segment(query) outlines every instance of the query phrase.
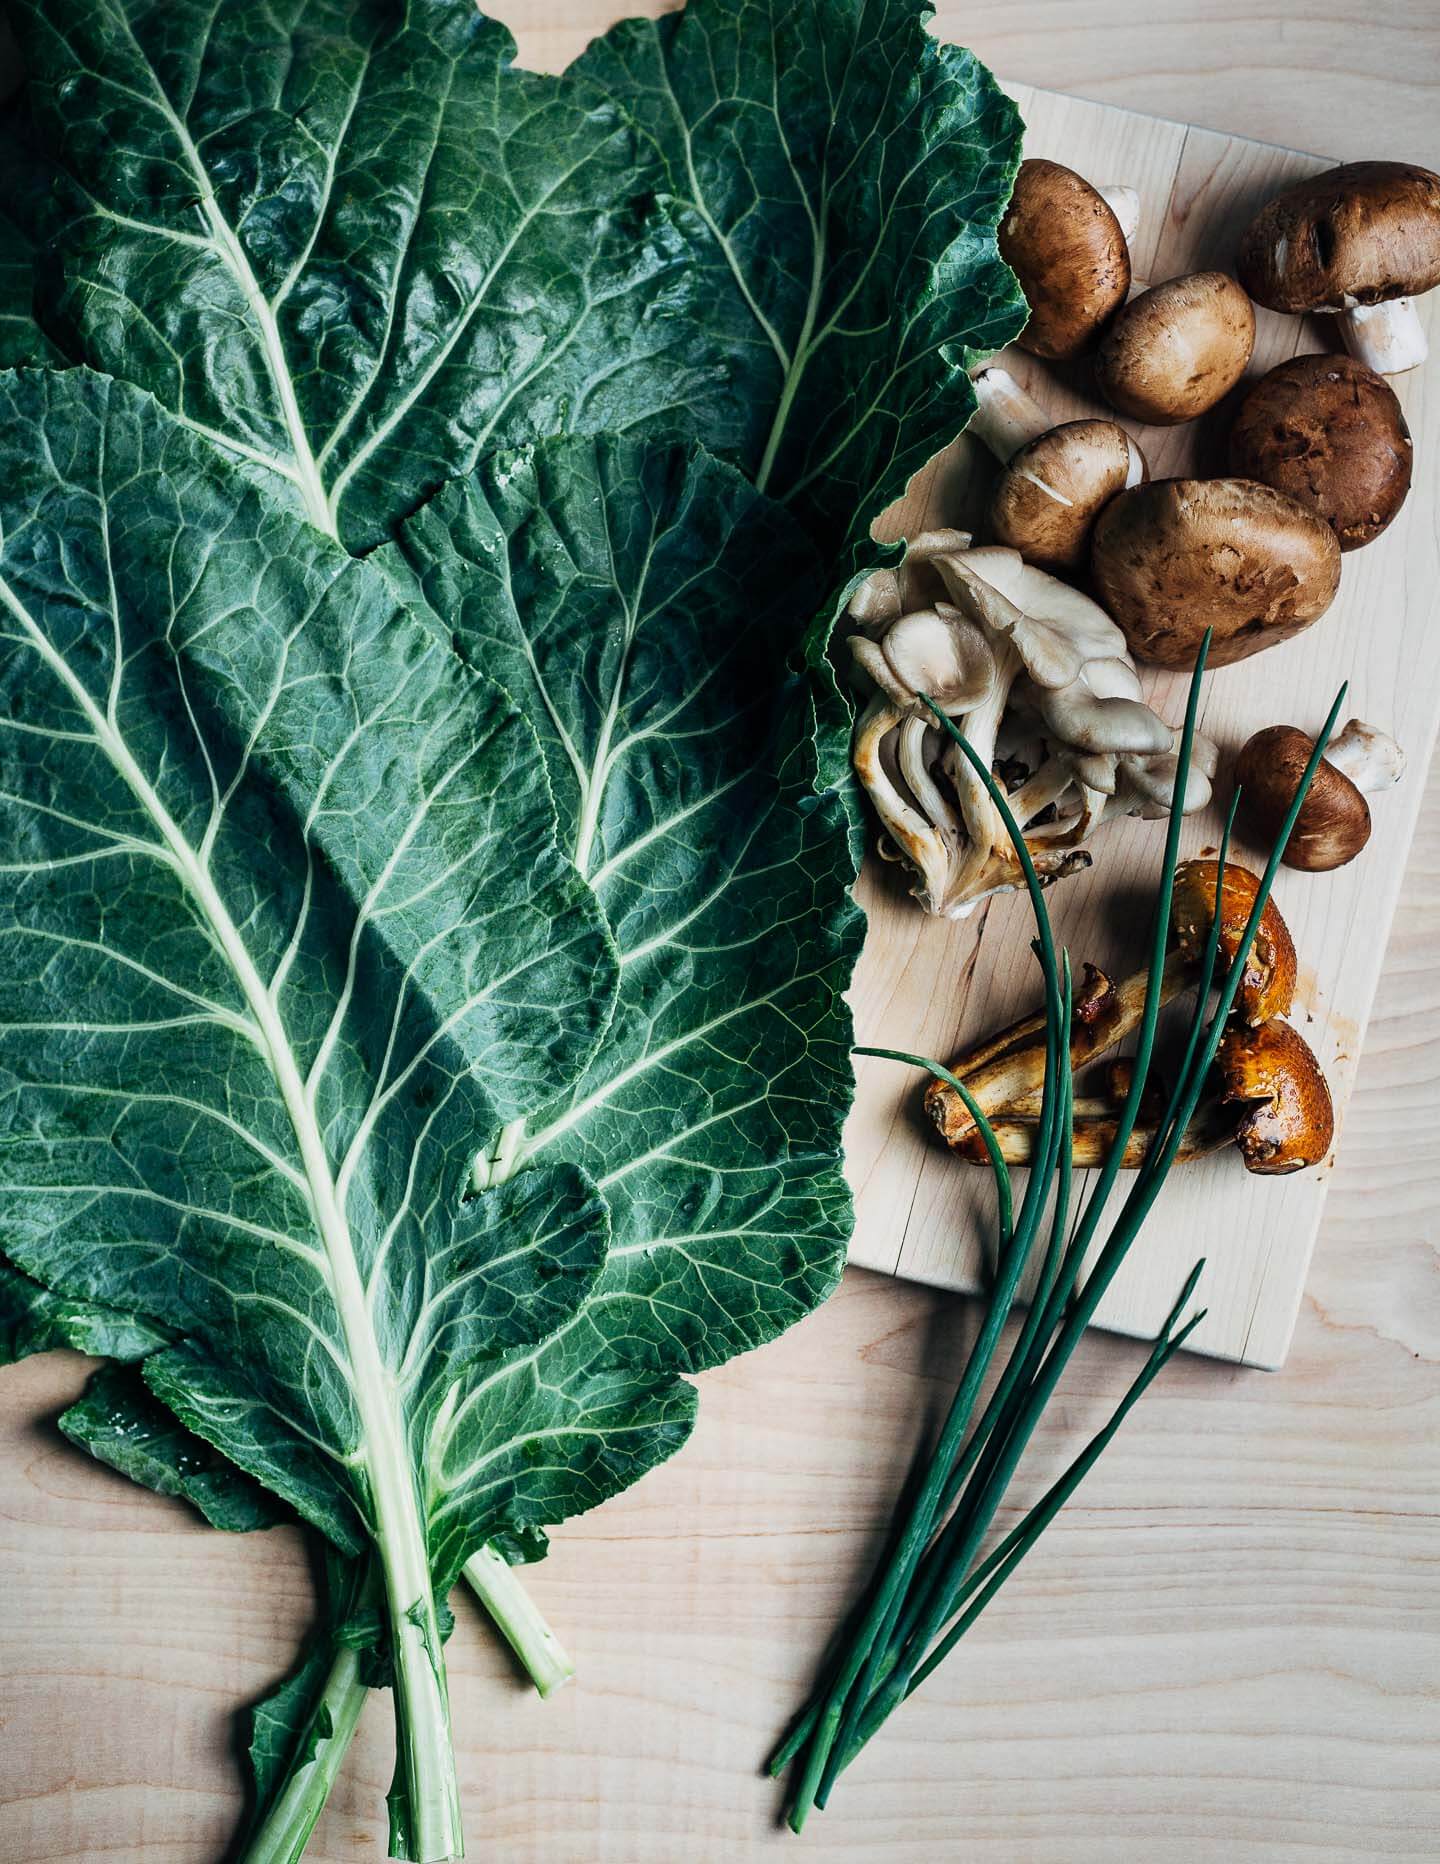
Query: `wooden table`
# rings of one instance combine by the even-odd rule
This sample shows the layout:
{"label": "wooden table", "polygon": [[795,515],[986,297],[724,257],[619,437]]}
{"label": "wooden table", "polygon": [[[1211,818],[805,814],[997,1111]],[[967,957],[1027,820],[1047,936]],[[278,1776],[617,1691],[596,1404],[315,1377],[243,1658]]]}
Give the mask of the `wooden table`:
{"label": "wooden table", "polygon": [[[920,1420],[944,1393],[972,1319],[965,1303],[853,1271],[828,1307],[781,1342],[704,1378],[701,1423],[684,1455],[598,1514],[564,1528],[532,1587],[581,1662],[581,1683],[546,1705],[520,1687],[465,1604],[449,1660],[472,1857],[506,1864],[733,1864],[762,1854],[845,1860],[1141,1861],[1440,1857],[1440,1316],[1435,1255],[1440,1179],[1440,774],[1432,778],[1295,1347],[1279,1376],[1183,1361],[1149,1394],[1082,1493],[958,1656],[876,1745],[799,1847],[773,1828],[777,1797],[755,1772],[870,1557]],[[85,1362],[68,1357],[7,1372],[0,1421],[0,1864],[217,1858],[238,1810],[232,1714],[285,1666],[309,1611],[309,1579],[296,1535],[221,1537],[74,1454],[49,1422],[84,1380]],[[940,8],[939,27],[1013,77],[1307,148],[1435,161],[1440,22],[1433,0],[1375,0],[1341,9],[1312,0],[994,0]],[[309,1856],[332,1861],[381,1858],[391,1730],[377,1700]],[[1096,1337],[1081,1351],[1038,1444],[1035,1485],[1100,1418],[1136,1359],[1133,1345]],[[529,63],[560,64],[616,13],[616,0],[506,0]]]}

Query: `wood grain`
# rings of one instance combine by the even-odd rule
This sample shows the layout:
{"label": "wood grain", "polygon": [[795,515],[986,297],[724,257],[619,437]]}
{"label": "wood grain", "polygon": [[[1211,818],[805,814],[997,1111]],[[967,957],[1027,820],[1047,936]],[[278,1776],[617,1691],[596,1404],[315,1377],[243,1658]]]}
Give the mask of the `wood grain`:
{"label": "wood grain", "polygon": [[[1418,491],[1379,541],[1347,556],[1339,596],[1326,617],[1301,637],[1207,678],[1199,722],[1221,749],[1222,776],[1251,732],[1281,722],[1317,729],[1342,681],[1350,684],[1346,711],[1396,734],[1419,770],[1427,767],[1440,711],[1440,530],[1424,488],[1440,478],[1440,399],[1432,369],[1395,380],[1415,438]],[[1196,1260],[1205,1257],[1205,1318],[1191,1349],[1271,1369],[1284,1362],[1334,1163],[1288,1179],[1251,1176],[1230,1150],[1173,1173],[1144,1234],[1100,1306],[1098,1324],[1151,1338]],[[1156,279],[1228,264],[1243,228],[1274,191],[1329,165],[1321,159],[1031,88],[1011,86],[1027,124],[1026,148],[1101,181],[1138,182],[1142,197],[1136,275]],[[871,920],[853,994],[860,1042],[947,1058],[1039,1003],[1039,976],[1029,950],[1031,911],[1023,894],[996,899],[957,923],[919,914],[901,870],[872,859],[860,890]],[[858,1209],[852,1262],[970,1291],[982,1283],[995,1203],[989,1173],[956,1162],[924,1119],[914,1072],[864,1059],[846,1142]],[[1336,1102],[1338,1140],[1423,789],[1415,780],[1374,800],[1372,840],[1360,860],[1331,875],[1280,874],[1275,893],[1301,953],[1301,985],[1293,1018],[1320,1059]],[[1105,826],[1091,840],[1094,870],[1055,886],[1048,897],[1056,932],[1072,955],[1124,976],[1143,963],[1146,916],[1163,848],[1163,824],[1133,820]],[[887,538],[980,521],[995,465],[968,435],[930,464],[876,529]],[[1241,388],[1205,418],[1176,428],[1132,427],[1157,478],[1224,472],[1226,435]],[[1002,360],[1057,421],[1107,412],[1082,366],[1060,371],[1012,349]],[[1295,352],[1329,348],[1333,330],[1260,310],[1250,381]],[[1187,679],[1141,668],[1148,699],[1170,722],[1182,719]],[[1215,847],[1229,784],[1222,781],[1215,806],[1187,820],[1184,853]],[[1246,838],[1242,822],[1236,853],[1257,865],[1268,850]],[[1422,308],[1440,338],[1440,293]]]}
{"label": "wood grain", "polygon": [[[799,1844],[773,1828],[774,1794],[754,1773],[867,1562],[923,1416],[941,1400],[972,1316],[964,1300],[856,1270],[823,1312],[771,1347],[705,1378],[700,1427],[684,1454],[596,1515],[567,1525],[533,1588],[582,1661],[580,1683],[545,1706],[516,1687],[473,1614],[463,1609],[449,1658],[473,1857],[514,1864],[737,1864],[772,1855],[871,1864],[1353,1864],[1437,1856],[1440,1639],[1440,1320],[1435,1243],[1440,1227],[1440,777],[1432,777],[1408,866],[1295,1341],[1284,1373],[1271,1375],[1195,1360],[1171,1368],[960,1656],[890,1728]],[[219,1856],[239,1810],[230,1716],[288,1663],[309,1605],[309,1578],[294,1536],[221,1537],[76,1456],[49,1423],[83,1381],[83,1361],[55,1358],[6,1373],[0,1405],[0,1864],[199,1864]],[[1349,156],[1386,154],[1434,161],[1440,25],[1432,0],[1339,9],[1304,0],[1289,7],[1009,0],[942,10],[942,27],[1018,78]],[[384,1703],[374,1703],[309,1856],[325,1864],[378,1859],[391,1750]],[[1033,1494],[1136,1364],[1134,1345],[1099,1335],[1086,1342],[1043,1434],[1027,1491]],[[559,63],[613,16],[616,0],[506,0],[529,63]]]}

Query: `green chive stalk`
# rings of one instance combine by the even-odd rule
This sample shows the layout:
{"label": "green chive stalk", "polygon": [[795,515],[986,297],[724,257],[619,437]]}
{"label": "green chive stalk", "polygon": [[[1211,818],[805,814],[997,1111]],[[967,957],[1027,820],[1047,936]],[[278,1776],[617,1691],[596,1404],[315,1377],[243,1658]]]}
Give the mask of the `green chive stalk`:
{"label": "green chive stalk", "polygon": [[[1216,987],[1220,902],[1235,806],[1232,800],[1217,863],[1217,909],[1207,936],[1180,1072],[1117,1217],[1088,1274],[1083,1271],[1138,1120],[1155,1046],[1181,832],[1180,802],[1189,779],[1208,633],[1192,676],[1152,932],[1147,985],[1130,1084],[1110,1151],[1067,1243],[1072,1184],[1073,1081],[1069,1064],[1071,989],[1068,954],[1058,954],[1041,887],[1003,789],[948,717],[925,700],[987,787],[1016,848],[1036,922],[1035,948],[1045,982],[1045,1073],[1033,1168],[1016,1215],[1013,1184],[992,1129],[965,1085],[939,1063],[898,1050],[860,1049],[924,1068],[957,1090],[980,1131],[997,1188],[999,1247],[986,1313],[922,1480],[863,1610],[811,1703],[770,1760],[771,1773],[796,1768],[788,1817],[800,1831],[812,1808],[824,1806],[839,1774],[894,1709],[943,1661],[1009,1578],[1102,1453],[1134,1405],[1203,1319],[1203,1310],[1182,1321],[1204,1266],[1196,1264],[1138,1373],[1105,1425],[1009,1534],[982,1560],[980,1550],[1046,1405],[1158,1196],[1203,1092],[1286,844],[1346,695],[1340,690],[1270,854],[1234,958]],[[1047,1201],[1051,1208],[1047,1241],[1026,1319],[988,1402],[973,1422],[976,1403],[1042,1228]]]}

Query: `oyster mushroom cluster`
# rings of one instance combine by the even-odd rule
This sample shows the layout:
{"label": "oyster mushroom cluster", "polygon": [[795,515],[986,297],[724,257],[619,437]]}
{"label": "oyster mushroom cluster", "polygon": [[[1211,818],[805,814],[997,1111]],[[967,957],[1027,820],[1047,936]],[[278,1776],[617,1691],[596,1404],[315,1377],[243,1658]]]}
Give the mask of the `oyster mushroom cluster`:
{"label": "oyster mushroom cluster", "polygon": [[[1291,933],[1273,900],[1268,901],[1246,958],[1239,991],[1217,1053],[1214,1074],[1176,1153],[1182,1163],[1235,1144],[1248,1171],[1264,1175],[1286,1175],[1323,1161],[1334,1135],[1333,1104],[1314,1052],[1288,1021],[1297,982],[1297,961]],[[989,1121],[1007,1163],[1033,1162],[1045,1068],[1045,1017],[1021,1019],[958,1057],[951,1066]],[[1163,1003],[1192,987],[1215,919],[1222,964],[1234,961],[1256,897],[1259,881],[1247,868],[1229,862],[1221,879],[1217,862],[1201,859],[1179,864],[1172,901],[1171,942],[1160,984]],[[1088,964],[1073,1005],[1070,1066],[1077,1071],[1135,1030],[1144,1011],[1147,975],[1144,971],[1117,982]],[[1072,1161],[1076,1167],[1101,1165],[1109,1154],[1130,1082],[1124,1061],[1107,1066],[1100,1091],[1075,1096]],[[951,1149],[972,1163],[989,1163],[972,1111],[949,1084],[937,1081],[926,1091],[925,1110]],[[1138,1167],[1155,1135],[1158,1107],[1144,1105],[1121,1162],[1128,1168]]]}
{"label": "oyster mushroom cluster", "polygon": [[[862,584],[850,606],[849,652],[869,698],[855,725],[852,763],[882,823],[881,853],[914,869],[913,892],[928,912],[959,918],[992,894],[1023,884],[1019,860],[996,804],[975,770],[934,718],[926,698],[954,721],[979,757],[1009,778],[1008,801],[1039,874],[1050,881],[1091,865],[1085,842],[1103,823],[1123,815],[1168,815],[1176,781],[1178,734],[1146,704],[1121,631],[1092,599],[1003,546],[971,547],[964,532],[934,532],[913,541],[900,571],[880,570]],[[1187,813],[1208,803],[1216,759],[1215,746],[1198,738],[1182,806]]]}

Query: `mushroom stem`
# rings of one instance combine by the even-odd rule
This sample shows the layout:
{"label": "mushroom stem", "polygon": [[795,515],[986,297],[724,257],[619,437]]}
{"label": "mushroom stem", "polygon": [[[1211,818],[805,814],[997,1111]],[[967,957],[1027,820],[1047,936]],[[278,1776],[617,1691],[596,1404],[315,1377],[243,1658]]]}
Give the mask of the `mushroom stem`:
{"label": "mushroom stem", "polygon": [[1341,771],[1362,793],[1375,793],[1390,787],[1399,781],[1406,767],[1405,753],[1393,738],[1361,720],[1353,719],[1325,746],[1325,761]]}
{"label": "mushroom stem", "polygon": [[886,737],[900,723],[903,713],[882,694],[877,694],[856,724],[852,753],[854,769],[874,803],[885,830],[896,847],[921,876],[919,895],[934,910],[942,910],[952,853],[944,833],[902,798],[885,768],[881,748]]}
{"label": "mushroom stem", "polygon": [[1022,448],[1049,431],[1054,424],[1043,408],[1003,368],[987,367],[971,378],[979,402],[968,428],[1004,465]]}
{"label": "mushroom stem", "polygon": [[[1198,1106],[1176,1152],[1176,1163],[1190,1162],[1214,1153],[1236,1139],[1237,1116],[1233,1108],[1227,1110],[1217,1099],[1209,1098]],[[1116,1140],[1119,1115],[1114,1111],[1092,1113],[1088,1110],[1075,1118],[1070,1161],[1076,1169],[1104,1166]],[[990,1122],[1006,1164],[1029,1165],[1034,1163],[1039,1115],[1008,1113]],[[1157,1131],[1153,1125],[1142,1122],[1131,1132],[1120,1162],[1124,1169],[1136,1169],[1142,1164]],[[956,1154],[971,1163],[989,1164],[989,1156],[977,1131],[951,1143]]]}
{"label": "mushroom stem", "polygon": [[1346,348],[1352,355],[1379,374],[1390,375],[1407,372],[1423,363],[1428,355],[1427,338],[1412,299],[1401,297],[1373,305],[1358,305],[1339,313],[1340,332]]}
{"label": "mushroom stem", "polygon": [[[987,1117],[1012,1109],[1041,1087],[1045,1068],[1045,1019],[1042,1013],[1022,1018],[954,1060],[951,1071],[962,1079]],[[1076,1002],[1070,1042],[1071,1070],[1076,1070],[1123,1039],[1137,1027],[1144,1012],[1148,971],[1139,971],[1116,986],[1100,971],[1087,966],[1085,980]],[[925,1093],[926,1110],[944,1138],[954,1147],[977,1129],[961,1097],[948,1084],[936,1081]],[[1168,1004],[1186,988],[1192,971],[1179,949],[1171,948],[1161,976],[1160,1001]]]}
{"label": "mushroom stem", "polygon": [[1115,216],[1127,244],[1133,240],[1140,224],[1140,196],[1135,188],[1123,185],[1106,184],[1097,187],[1096,191],[1107,204]]}

